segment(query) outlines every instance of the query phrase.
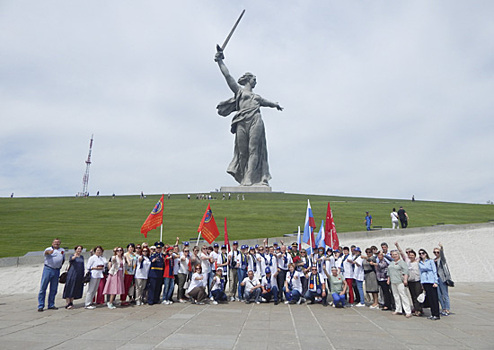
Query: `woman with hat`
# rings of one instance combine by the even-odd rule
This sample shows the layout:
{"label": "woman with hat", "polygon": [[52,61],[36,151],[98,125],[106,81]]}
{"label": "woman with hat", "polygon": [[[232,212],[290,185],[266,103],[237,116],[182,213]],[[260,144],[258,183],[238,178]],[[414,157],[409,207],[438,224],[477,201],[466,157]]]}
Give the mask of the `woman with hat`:
{"label": "woman with hat", "polygon": [[265,302],[269,302],[273,297],[274,301],[274,304],[277,305],[279,304],[278,293],[278,289],[276,281],[276,278],[273,277],[269,266],[265,268],[265,275],[261,281],[261,301]]}

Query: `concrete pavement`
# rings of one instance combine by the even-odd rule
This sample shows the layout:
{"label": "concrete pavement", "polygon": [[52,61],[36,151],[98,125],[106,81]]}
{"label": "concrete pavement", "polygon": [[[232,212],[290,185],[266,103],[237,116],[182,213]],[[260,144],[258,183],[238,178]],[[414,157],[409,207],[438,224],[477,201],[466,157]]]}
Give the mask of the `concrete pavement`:
{"label": "concrete pavement", "polygon": [[437,321],[414,317],[409,319],[386,312],[364,308],[337,309],[320,305],[248,304],[234,302],[223,305],[200,305],[184,304],[119,307],[114,311],[102,306],[94,310],[84,310],[82,300],[76,300],[74,310],[63,309],[64,302],[58,293],[56,305],[61,309],[37,312],[37,296],[32,294],[0,295],[0,345],[2,349],[145,349],[315,349],[386,349],[393,348],[416,349],[494,349],[494,283],[457,283],[456,288],[450,288],[451,303],[454,314]]}

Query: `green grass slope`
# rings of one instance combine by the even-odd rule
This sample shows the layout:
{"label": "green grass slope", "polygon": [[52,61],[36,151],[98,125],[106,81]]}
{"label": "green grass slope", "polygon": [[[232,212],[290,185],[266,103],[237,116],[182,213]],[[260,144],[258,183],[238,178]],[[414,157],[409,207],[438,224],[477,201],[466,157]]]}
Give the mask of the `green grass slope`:
{"label": "green grass slope", "polygon": [[[328,201],[330,201],[338,233],[364,230],[364,213],[368,210],[373,217],[374,226],[391,227],[390,213],[393,207],[403,206],[410,217],[410,227],[430,226],[438,223],[453,224],[477,223],[494,220],[494,205],[486,205],[385,199],[359,198],[278,193],[246,194],[244,200],[236,200],[236,194],[232,194],[232,200],[221,200],[221,193],[217,193],[218,199],[212,201],[192,199],[188,200],[185,194],[175,194],[168,200],[165,195],[163,240],[171,244],[178,235],[183,241],[197,236],[197,229],[209,201],[220,232],[219,240],[223,241],[223,223],[226,216],[228,221],[228,231],[230,239],[243,239],[280,236],[297,231],[297,225],[303,228],[308,198],[310,199],[317,227],[325,217]],[[98,244],[107,249],[132,242],[142,242],[144,238],[140,231],[141,226],[160,196],[152,195],[143,200],[136,196],[74,198],[70,197],[54,198],[0,198],[0,257],[24,255],[28,251],[42,250],[48,246],[54,237],[61,237],[62,246],[71,248],[77,244],[90,248]],[[153,243],[159,238],[159,229],[149,232],[147,241]]]}

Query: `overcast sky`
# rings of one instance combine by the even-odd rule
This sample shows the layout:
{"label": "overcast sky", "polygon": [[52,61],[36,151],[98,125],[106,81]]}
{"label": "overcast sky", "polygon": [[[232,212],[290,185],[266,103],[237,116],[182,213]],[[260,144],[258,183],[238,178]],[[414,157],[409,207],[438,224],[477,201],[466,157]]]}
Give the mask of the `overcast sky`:
{"label": "overcast sky", "polygon": [[90,137],[94,137],[89,193],[113,194],[205,192],[237,183],[225,171],[232,157],[234,136],[229,132],[231,119],[217,116],[215,106],[232,95],[214,60],[215,44],[222,43],[243,8],[247,10],[225,52],[225,62],[235,78],[250,70],[258,77],[257,94],[281,104],[286,110],[263,109],[273,191],[371,197],[410,198],[481,203],[494,199],[494,20],[494,1],[435,1],[227,1],[34,1],[0,1],[0,196],[46,196],[73,195],[81,190]]}

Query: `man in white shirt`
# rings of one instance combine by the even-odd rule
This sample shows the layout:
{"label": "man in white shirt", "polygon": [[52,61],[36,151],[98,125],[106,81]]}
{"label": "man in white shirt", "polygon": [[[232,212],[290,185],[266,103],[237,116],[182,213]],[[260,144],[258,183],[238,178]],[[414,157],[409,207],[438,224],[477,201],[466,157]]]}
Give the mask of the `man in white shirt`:
{"label": "man in white shirt", "polygon": [[279,292],[279,300],[283,302],[283,295],[282,291],[283,291],[289,264],[292,263],[292,258],[290,254],[288,254],[287,250],[285,245],[282,245],[278,254],[277,255],[277,260],[278,270],[277,281]]}
{"label": "man in white shirt", "polygon": [[361,250],[358,246],[354,250],[354,256],[350,261],[354,266],[354,279],[356,282],[359,295],[359,301],[361,301],[355,305],[361,307],[365,307],[365,302],[363,289],[364,275],[363,260],[361,257]]}
{"label": "man in white shirt", "polygon": [[237,255],[237,263],[238,269],[237,269],[239,285],[238,283],[238,301],[242,301],[244,297],[244,287],[240,282],[244,280],[247,276],[248,266],[248,258],[247,254],[248,246],[246,245],[242,245],[240,254]]}
{"label": "man in white shirt", "polygon": [[254,272],[251,270],[249,270],[247,276],[240,284],[244,289],[244,295],[245,303],[248,304],[253,300],[258,304],[260,303],[261,285],[254,277]]}

